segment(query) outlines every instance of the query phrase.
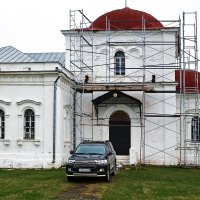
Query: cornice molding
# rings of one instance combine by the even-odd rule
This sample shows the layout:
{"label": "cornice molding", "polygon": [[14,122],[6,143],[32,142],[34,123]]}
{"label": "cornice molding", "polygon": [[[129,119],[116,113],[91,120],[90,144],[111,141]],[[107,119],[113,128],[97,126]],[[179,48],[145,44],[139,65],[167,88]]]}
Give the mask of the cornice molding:
{"label": "cornice molding", "polygon": [[0,99],[0,103],[7,105],[10,105],[11,103],[12,102],[8,102]]}
{"label": "cornice molding", "polygon": [[19,101],[18,100],[17,105],[21,105],[27,103],[29,103],[37,105],[41,105],[41,102],[33,101],[35,100],[26,99],[25,100]]}

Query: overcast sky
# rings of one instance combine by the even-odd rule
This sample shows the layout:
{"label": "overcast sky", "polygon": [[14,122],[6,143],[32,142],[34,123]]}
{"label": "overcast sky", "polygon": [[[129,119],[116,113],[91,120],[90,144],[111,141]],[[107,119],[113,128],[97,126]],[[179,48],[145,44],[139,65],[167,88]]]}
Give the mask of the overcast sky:
{"label": "overcast sky", "polygon": [[[65,50],[64,43],[64,37],[59,30],[64,30],[69,29],[69,9],[76,10],[83,9],[86,16],[92,21],[101,15],[109,11],[126,7],[125,6],[125,0],[0,0],[0,47],[11,45],[23,52],[59,52]],[[178,20],[180,15],[182,16],[183,11],[188,12],[198,11],[198,24],[200,24],[200,11],[199,0],[127,0],[128,7],[149,13],[159,20]],[[198,38],[198,43],[200,43],[200,38]],[[198,31],[200,33],[200,27]]]}

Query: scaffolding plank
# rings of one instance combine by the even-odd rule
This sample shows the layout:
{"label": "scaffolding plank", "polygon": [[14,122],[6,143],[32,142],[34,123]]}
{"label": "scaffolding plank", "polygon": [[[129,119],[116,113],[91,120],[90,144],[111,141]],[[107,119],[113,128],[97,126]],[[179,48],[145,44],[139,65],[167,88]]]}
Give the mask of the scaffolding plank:
{"label": "scaffolding plank", "polygon": [[90,93],[94,91],[116,91],[114,90],[121,91],[153,91],[154,89],[155,88],[151,85],[139,84],[106,84],[85,84],[78,86],[76,84],[76,88],[73,88],[80,92],[86,93]]}

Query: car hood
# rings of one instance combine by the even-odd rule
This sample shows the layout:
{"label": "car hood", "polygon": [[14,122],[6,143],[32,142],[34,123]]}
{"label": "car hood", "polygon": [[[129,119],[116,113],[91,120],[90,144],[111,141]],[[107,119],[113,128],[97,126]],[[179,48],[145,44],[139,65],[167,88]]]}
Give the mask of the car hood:
{"label": "car hood", "polygon": [[79,155],[76,154],[72,156],[68,159],[74,159],[72,160],[80,161],[85,160],[83,161],[88,160],[99,160],[104,159],[107,157],[105,155],[101,155],[87,154],[80,154],[82,155],[78,154]]}

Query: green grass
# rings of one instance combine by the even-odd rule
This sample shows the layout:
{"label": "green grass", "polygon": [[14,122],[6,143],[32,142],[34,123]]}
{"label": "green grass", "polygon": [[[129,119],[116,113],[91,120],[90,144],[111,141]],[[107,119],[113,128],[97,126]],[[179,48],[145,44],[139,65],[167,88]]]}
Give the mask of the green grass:
{"label": "green grass", "polygon": [[186,199],[191,200],[200,199],[200,169],[189,169],[166,167],[144,167],[138,170],[131,168],[121,171],[115,178],[111,187],[106,190],[102,195],[102,199],[116,200],[121,200],[128,199],[126,200],[139,199],[161,199],[165,200],[170,199]]}
{"label": "green grass", "polygon": [[[81,180],[77,179],[74,183],[69,183],[67,182],[64,169],[40,170],[0,170],[0,198],[5,200],[10,199],[23,200],[40,199],[44,200],[49,199],[56,199],[62,197],[62,199],[70,199],[70,197],[65,196],[65,192],[67,195],[67,191],[74,191],[76,194],[76,187],[78,188],[77,192],[79,196],[88,195],[91,193],[100,199],[107,200],[117,200],[154,199],[173,200],[177,199],[200,200],[200,169],[186,169],[175,167],[157,167],[152,166],[148,167],[143,167],[140,169],[135,169],[133,166],[119,171],[117,175],[111,179],[110,184],[96,179],[89,181],[85,179]],[[79,190],[81,185],[84,189],[84,191]]]}
{"label": "green grass", "polygon": [[67,188],[67,183],[65,174],[64,169],[60,169],[56,170],[55,169],[53,170],[12,170],[8,171],[4,170],[0,170],[0,199],[6,199],[4,200],[10,199],[23,200],[40,199],[44,200],[49,199],[55,199],[54,197],[60,192],[66,190]]}

